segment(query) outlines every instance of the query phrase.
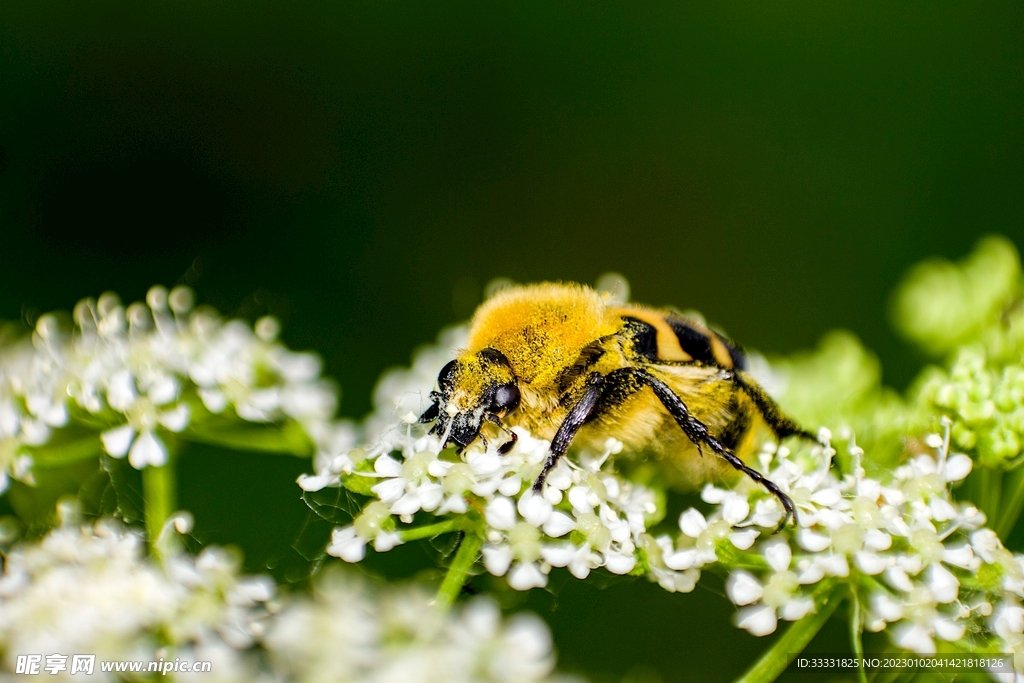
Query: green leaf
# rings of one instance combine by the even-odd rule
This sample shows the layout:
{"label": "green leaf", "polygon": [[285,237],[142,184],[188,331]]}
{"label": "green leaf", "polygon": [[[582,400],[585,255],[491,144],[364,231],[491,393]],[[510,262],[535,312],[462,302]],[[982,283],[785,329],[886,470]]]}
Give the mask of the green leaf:
{"label": "green leaf", "polygon": [[32,456],[34,465],[43,468],[55,468],[85,459],[98,457],[102,452],[102,444],[97,433],[80,429],[71,428],[64,430],[58,431],[48,443],[27,449]]}
{"label": "green leaf", "polygon": [[355,466],[355,472],[342,474],[340,476],[340,481],[344,488],[353,493],[369,497],[375,497],[372,488],[380,482],[379,478],[371,476],[366,476],[361,473],[370,473],[374,472],[373,460],[362,460]]}
{"label": "green leaf", "polygon": [[989,236],[980,240],[970,255],[956,264],[937,258],[924,261],[913,268],[901,284],[894,298],[891,313],[897,329],[907,338],[933,356],[943,356],[952,350],[977,338],[985,328],[995,321],[1015,295],[1021,274],[1020,260],[1015,245],[1004,237]]}
{"label": "green leaf", "polygon": [[220,446],[236,450],[288,454],[300,457],[310,457],[314,451],[313,443],[299,424],[291,420],[282,425],[270,424],[264,425],[217,419],[198,421],[189,426],[187,430],[178,436],[184,440]]}
{"label": "green leaf", "polygon": [[109,476],[110,485],[103,494],[100,506],[104,509],[114,509],[113,514],[128,523],[132,523],[144,520],[141,471],[135,470],[125,459],[116,459],[104,454],[100,459],[101,467]]}

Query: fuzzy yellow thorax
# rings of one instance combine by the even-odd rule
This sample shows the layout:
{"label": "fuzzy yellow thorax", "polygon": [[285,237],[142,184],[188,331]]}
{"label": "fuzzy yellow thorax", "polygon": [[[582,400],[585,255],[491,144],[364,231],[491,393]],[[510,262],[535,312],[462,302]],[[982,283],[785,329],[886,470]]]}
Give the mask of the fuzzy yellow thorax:
{"label": "fuzzy yellow thorax", "polygon": [[574,284],[541,283],[507,290],[496,295],[482,305],[475,315],[463,359],[487,347],[501,351],[507,358],[520,381],[540,387],[552,384],[560,372],[577,358],[583,348],[597,339],[614,333],[617,329],[616,318],[610,314],[601,295],[591,289]]}

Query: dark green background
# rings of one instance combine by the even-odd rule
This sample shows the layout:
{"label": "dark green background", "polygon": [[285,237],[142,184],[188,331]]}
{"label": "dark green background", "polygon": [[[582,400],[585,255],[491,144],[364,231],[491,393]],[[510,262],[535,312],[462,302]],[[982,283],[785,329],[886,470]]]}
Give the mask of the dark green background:
{"label": "dark green background", "polygon": [[[907,267],[930,254],[960,257],[983,233],[1000,232],[1024,246],[1024,15],[1020,3],[604,3],[178,2],[5,0],[0,6],[0,318],[25,320],[111,288],[133,301],[152,284],[193,283],[201,301],[250,318],[269,311],[283,317],[288,344],[319,351],[345,391],[343,414],[363,415],[376,377],[445,325],[467,317],[490,278],[592,280],[607,270],[627,275],[637,301],[700,309],[749,347],[781,353],[810,346],[829,328],[849,327],[881,355],[888,382],[903,387],[922,361],[897,340],[886,322],[886,297]],[[726,625],[730,608],[713,595],[666,597],[653,586],[621,584],[602,592],[570,582],[552,619],[565,663],[612,675],[643,664],[669,681],[728,679],[763,645]],[[305,462],[268,458],[239,460],[229,453],[185,454],[181,462],[181,501],[198,513],[198,534],[206,540],[242,543],[252,568],[279,563],[305,514],[292,481]]]}

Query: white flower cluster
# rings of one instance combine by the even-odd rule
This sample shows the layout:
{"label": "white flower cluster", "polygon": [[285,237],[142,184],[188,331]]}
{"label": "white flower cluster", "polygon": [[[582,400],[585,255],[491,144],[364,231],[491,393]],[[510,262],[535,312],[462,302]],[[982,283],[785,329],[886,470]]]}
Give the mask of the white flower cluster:
{"label": "white flower cluster", "polygon": [[[483,567],[521,590],[545,585],[553,567],[564,567],[581,579],[600,566],[618,574],[642,572],[669,591],[692,591],[703,569],[728,570],[727,594],[739,608],[735,623],[755,635],[774,633],[780,620],[796,621],[814,611],[823,592],[837,582],[852,585],[864,608],[863,629],[889,632],[898,647],[923,654],[937,651],[937,640],[969,646],[968,641],[996,637],[993,648],[1018,655],[1017,669],[1024,671],[1024,558],[1007,552],[976,506],[952,502],[948,487],[966,478],[974,465],[967,455],[949,453],[949,424],[945,437],[933,434],[924,441],[929,449],[879,478],[868,477],[861,463],[863,451],[844,433],[850,473],[840,473],[832,446],[801,447],[797,452],[769,443],[758,457],[760,469],[796,502],[797,522],[774,534],[784,512],[777,499],[751,480],[738,477],[734,488],[705,485],[701,498],[712,507],[706,514],[692,507],[680,516],[677,532],[653,534],[647,530],[664,515],[664,492],[629,481],[603,464],[622,447],[613,439],[602,454],[572,453],[550,475],[542,497],[529,490],[550,445],[515,427],[519,442],[507,456],[476,443],[458,456],[414,423],[440,367],[452,357],[458,331],[443,336],[438,346],[419,351],[412,370],[393,371],[377,386],[377,411],[368,421],[374,445],[337,455],[314,475],[298,480],[306,491],[341,485],[372,498],[350,526],[336,528],[327,552],[350,562],[362,561],[369,543],[380,553],[434,529],[481,534]],[[820,438],[827,443],[832,436],[824,429]]]}
{"label": "white flower cluster", "polygon": [[0,491],[6,486],[6,474],[22,479],[30,478],[32,449],[46,444],[55,430],[74,422],[101,430],[102,448],[113,457],[126,457],[135,468],[163,465],[168,456],[165,435],[190,429],[200,436],[208,418],[234,418],[257,423],[293,421],[313,441],[318,453],[336,453],[351,446],[355,434],[353,426],[333,420],[337,402],[335,388],[320,377],[321,361],[313,354],[292,352],[275,340],[280,327],[275,319],[264,316],[253,328],[238,320],[227,321],[208,308],[193,309],[193,293],[182,286],[169,292],[160,286],[150,289],[146,302],[124,307],[113,293],[80,302],[74,310],[75,330],[63,332],[57,316],[43,315],[31,337],[1,350],[0,365]]}
{"label": "white flower cluster", "polygon": [[1000,651],[1014,656],[1014,667],[1018,674],[1018,681],[1024,674],[1024,603],[1024,555],[1014,554],[1004,547],[997,535],[991,530],[983,529],[974,533],[971,538],[971,547],[979,559],[977,574],[983,587],[988,589],[990,595],[976,599],[969,609],[983,617],[988,617],[987,625],[998,638],[996,647]]}
{"label": "white flower cluster", "polygon": [[555,663],[550,634],[544,622],[532,615],[519,614],[504,622],[497,604],[486,598],[476,598],[439,621],[434,615],[429,594],[410,588],[379,597],[367,591],[366,586],[340,573],[326,575],[318,584],[313,600],[294,601],[276,616],[264,642],[273,669],[281,678],[302,683],[403,683],[410,680],[428,683],[529,683],[567,679],[550,677]]}
{"label": "white flower cluster", "polygon": [[335,435],[330,447],[321,447],[314,458],[313,467],[317,474],[300,476],[299,482],[304,490],[313,491],[337,484],[342,473],[351,471],[357,461],[364,457],[362,448],[349,452],[360,437],[366,442],[375,442],[405,425],[416,421],[429,404],[429,393],[442,367],[454,357],[455,351],[464,344],[468,331],[466,324],[442,329],[435,345],[423,345],[414,352],[411,367],[392,368],[383,373],[375,388],[373,397],[374,409],[357,429],[349,423],[335,423]]}
{"label": "white flower cluster", "polygon": [[[38,544],[20,545],[7,555],[0,581],[0,648],[4,653],[4,664],[13,672],[17,654],[91,653],[101,660],[155,660],[160,657],[216,661],[219,679],[246,679],[240,674],[245,664],[236,651],[251,646],[261,633],[266,604],[274,596],[274,584],[264,577],[238,577],[238,562],[224,550],[211,546],[194,558],[179,553],[167,557],[163,566],[145,560],[145,541],[138,535],[109,520],[81,528],[70,522],[54,530]],[[171,523],[187,530],[188,519],[178,516]]]}
{"label": "white flower cluster", "polygon": [[[732,553],[722,566],[745,564],[747,568],[733,569],[727,583],[727,596],[740,607],[735,623],[757,636],[774,632],[779,619],[798,620],[815,609],[814,593],[822,582],[843,581],[857,587],[858,597],[866,607],[865,629],[872,631],[887,629],[897,647],[922,654],[936,653],[936,639],[952,643],[983,633],[986,618],[996,613],[991,629],[1003,639],[1003,650],[1024,655],[1024,622],[1012,611],[1024,595],[1024,557],[1009,554],[993,531],[983,528],[985,516],[972,505],[952,503],[947,486],[966,477],[973,464],[964,454],[948,455],[948,438],[932,434],[925,441],[934,452],[918,454],[884,480],[867,477],[859,463],[860,449],[852,444],[849,451],[855,462],[854,473],[838,477],[825,460],[806,453],[794,457],[786,448],[765,450],[761,465],[793,498],[798,510],[798,525],[750,546],[750,553]],[[696,509],[685,512],[680,520],[683,533],[672,547],[670,539],[658,539],[668,549],[661,558],[668,567],[702,566],[716,560],[715,551],[729,550],[727,543],[742,549],[747,539],[737,543],[738,529],[769,525],[781,515],[775,500],[743,482],[734,492],[706,486],[703,498],[719,505],[706,520]],[[979,584],[978,575],[996,577],[988,585]]]}
{"label": "white flower cluster", "polygon": [[[519,430],[518,444],[507,456],[478,446],[467,449],[462,458],[440,451],[436,436],[413,436],[413,426],[405,426],[366,451],[336,481],[366,480],[374,498],[351,525],[335,529],[328,553],[354,563],[363,559],[369,542],[380,552],[416,535],[415,516],[421,512],[465,521],[459,528],[483,536],[483,567],[521,590],[545,585],[552,567],[564,567],[581,580],[598,566],[619,574],[646,570],[648,577],[671,591],[692,591],[704,567],[730,570],[726,594],[739,607],[735,623],[756,636],[774,633],[780,620],[796,621],[814,611],[821,588],[840,581],[855,586],[867,613],[862,627],[875,632],[888,629],[897,647],[923,654],[937,652],[936,639],[953,643],[989,630],[1001,639],[999,648],[1024,659],[1024,559],[1006,550],[975,506],[951,502],[948,486],[967,477],[973,464],[964,454],[948,454],[948,440],[933,434],[926,441],[933,452],[919,453],[884,480],[868,477],[860,465],[861,450],[851,442],[848,450],[855,463],[853,474],[839,475],[832,465],[833,448],[818,446],[795,453],[769,445],[760,455],[761,467],[796,502],[798,523],[773,534],[784,513],[777,500],[752,481],[740,479],[735,490],[706,485],[701,497],[713,507],[707,515],[691,507],[680,516],[677,533],[652,536],[646,529],[660,514],[658,494],[599,467],[622,447],[614,441],[600,457],[580,456],[581,466],[564,460],[551,474],[543,497],[534,495],[529,486],[547,453],[548,443]],[[978,584],[978,575],[994,577],[991,587]]]}
{"label": "white flower cluster", "polygon": [[[496,604],[480,597],[446,616],[432,610],[427,595],[413,589],[378,595],[362,583],[331,572],[318,583],[314,598],[274,598],[275,586],[267,577],[239,577],[237,560],[220,548],[210,547],[194,558],[179,552],[167,552],[161,564],[145,558],[142,537],[107,519],[89,528],[66,523],[38,543],[18,545],[7,557],[0,579],[0,652],[5,653],[1,668],[14,672],[18,654],[95,654],[98,660],[164,661],[210,661],[213,670],[202,673],[171,672],[168,680],[218,681],[395,683],[412,680],[441,683],[539,683],[566,679],[551,677],[555,662],[549,631],[539,618],[521,614],[504,621]],[[164,533],[188,530],[188,517],[177,516]],[[96,668],[89,680],[121,680]],[[64,670],[54,680],[83,679]]]}
{"label": "white flower cluster", "polygon": [[33,484],[32,469],[33,460],[27,449],[47,443],[53,429],[65,425],[68,420],[68,412],[61,383],[55,380],[58,371],[53,360],[42,354],[37,354],[30,345],[21,344],[1,349],[0,358],[0,493],[7,489],[10,477]]}
{"label": "white flower cluster", "polygon": [[[328,553],[354,563],[362,559],[368,542],[381,552],[390,549],[416,528],[410,525],[419,511],[466,520],[484,538],[483,565],[495,576],[507,576],[511,586],[520,590],[543,586],[552,567],[567,567],[574,576],[584,579],[594,568],[603,567],[616,574],[628,574],[638,566],[638,547],[646,532],[647,521],[659,512],[656,492],[600,469],[602,462],[622,449],[622,444],[610,438],[605,452],[594,458],[581,453],[579,466],[565,458],[548,476],[543,496],[534,494],[531,488],[551,445],[516,427],[517,444],[508,454],[500,454],[493,445],[468,447],[461,456],[441,449],[440,439],[432,435],[418,436],[412,425],[386,433],[371,449],[356,449],[345,456],[347,468],[338,473],[299,479],[306,490],[341,484],[343,476],[350,487],[364,487],[375,497],[350,526],[335,529]],[[668,571],[672,579],[693,588],[687,576]]]}

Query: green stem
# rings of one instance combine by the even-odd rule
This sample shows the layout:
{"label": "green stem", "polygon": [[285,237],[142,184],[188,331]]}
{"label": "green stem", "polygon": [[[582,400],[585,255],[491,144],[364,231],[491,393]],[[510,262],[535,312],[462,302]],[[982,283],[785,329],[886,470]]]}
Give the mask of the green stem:
{"label": "green stem", "polygon": [[867,678],[863,663],[863,654],[861,604],[855,588],[850,585],[850,598],[851,602],[850,619],[850,630],[851,644],[854,654],[858,659],[858,679],[859,683],[867,683]]}
{"label": "green stem", "polygon": [[443,580],[435,602],[438,614],[446,613],[454,603],[468,579],[470,571],[476,560],[483,542],[482,537],[472,531],[467,531],[464,535],[454,559]]}
{"label": "green stem", "polygon": [[801,652],[825,624],[838,606],[847,590],[844,584],[832,587],[823,587],[819,593],[822,597],[815,599],[817,611],[792,624],[771,646],[740,678],[736,679],[736,683],[769,683],[777,678],[787,667],[796,655]]}
{"label": "green stem", "polygon": [[463,529],[465,525],[463,519],[456,518],[450,520],[420,527],[403,530],[398,533],[403,543],[405,543],[426,538],[433,538],[440,535]]}
{"label": "green stem", "polygon": [[147,466],[142,471],[145,516],[148,540],[151,552],[159,558],[158,541],[163,527],[175,508],[175,474],[173,457],[169,457],[167,462],[160,467]]}
{"label": "green stem", "polygon": [[978,505],[988,518],[994,520],[999,519],[999,508],[1002,489],[1002,472],[989,468],[981,468],[978,474]]}
{"label": "green stem", "polygon": [[994,529],[999,537],[1005,540],[1013,529],[1020,516],[1022,508],[1024,508],[1024,467],[1020,467],[1004,476],[1004,490],[1010,494],[1005,496],[1006,502],[1003,506]]}

